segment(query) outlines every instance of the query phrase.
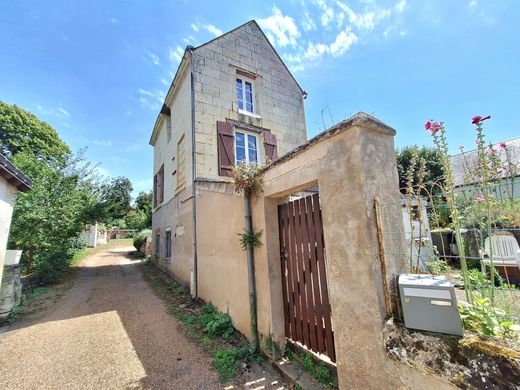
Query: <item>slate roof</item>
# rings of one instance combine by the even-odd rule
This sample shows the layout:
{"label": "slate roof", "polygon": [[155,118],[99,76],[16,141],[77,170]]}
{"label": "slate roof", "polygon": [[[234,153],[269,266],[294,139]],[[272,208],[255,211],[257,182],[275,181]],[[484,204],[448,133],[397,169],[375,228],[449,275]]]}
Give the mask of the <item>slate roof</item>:
{"label": "slate roof", "polygon": [[[471,184],[470,182],[464,183],[467,166],[471,169],[475,169],[478,156],[477,149],[472,150],[450,156],[450,161],[453,169],[455,184],[457,187],[462,186],[465,184]],[[506,163],[506,155],[500,145],[504,143],[513,163],[517,166],[519,174],[516,176],[520,175],[520,138],[516,138],[511,140],[494,144],[493,146],[502,162]]]}
{"label": "slate roof", "polygon": [[20,191],[25,192],[30,190],[32,186],[32,181],[19,170],[4,156],[0,153],[0,176],[3,177]]}

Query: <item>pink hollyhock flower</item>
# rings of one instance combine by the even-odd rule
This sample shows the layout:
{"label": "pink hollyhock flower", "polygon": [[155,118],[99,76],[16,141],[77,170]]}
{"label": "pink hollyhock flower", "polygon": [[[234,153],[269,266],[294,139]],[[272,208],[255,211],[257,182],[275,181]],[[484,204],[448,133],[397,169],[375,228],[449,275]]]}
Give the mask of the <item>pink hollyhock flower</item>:
{"label": "pink hollyhock flower", "polygon": [[485,199],[483,195],[477,194],[479,195],[475,195],[474,200],[475,198],[475,201],[479,202],[483,202]]}
{"label": "pink hollyhock flower", "polygon": [[504,142],[502,143],[499,144],[499,145],[501,149],[506,149],[506,143]]}
{"label": "pink hollyhock flower", "polygon": [[441,129],[441,127],[440,123],[436,122],[434,122],[431,126],[430,130],[433,136],[434,135]]}
{"label": "pink hollyhock flower", "polygon": [[472,124],[478,125],[479,124],[483,121],[491,118],[491,116],[481,117],[483,116],[476,116],[472,118]]}
{"label": "pink hollyhock flower", "polygon": [[430,130],[432,123],[431,121],[427,121],[424,126],[426,130]]}

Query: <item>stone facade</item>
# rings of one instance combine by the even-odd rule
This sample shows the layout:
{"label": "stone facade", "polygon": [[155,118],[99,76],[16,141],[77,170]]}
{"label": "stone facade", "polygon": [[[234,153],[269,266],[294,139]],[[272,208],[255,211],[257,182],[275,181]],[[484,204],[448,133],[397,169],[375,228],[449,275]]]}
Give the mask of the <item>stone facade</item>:
{"label": "stone facade", "polygon": [[[152,226],[152,250],[157,265],[170,273],[185,285],[191,285],[192,292],[213,303],[222,311],[236,312],[235,324],[241,331],[248,332],[249,320],[243,308],[247,308],[247,274],[245,270],[245,253],[241,250],[237,236],[243,225],[243,200],[230,188],[231,178],[219,175],[217,121],[233,123],[235,129],[243,129],[258,136],[259,162],[267,161],[263,145],[267,131],[277,139],[277,155],[283,154],[305,142],[307,138],[304,109],[304,93],[256,23],[251,21],[226,34],[196,48],[187,48],[153,130],[150,143],[154,148],[154,175],[162,172],[163,178],[157,179],[156,193],[163,192],[154,208]],[[252,114],[238,109],[236,83],[237,77],[252,83],[254,109]],[[241,278],[231,290],[220,269],[234,272],[240,268]],[[172,256],[166,258],[167,237],[171,237]],[[217,241],[224,243],[230,252],[219,251]],[[234,222],[227,220],[230,215]]]}

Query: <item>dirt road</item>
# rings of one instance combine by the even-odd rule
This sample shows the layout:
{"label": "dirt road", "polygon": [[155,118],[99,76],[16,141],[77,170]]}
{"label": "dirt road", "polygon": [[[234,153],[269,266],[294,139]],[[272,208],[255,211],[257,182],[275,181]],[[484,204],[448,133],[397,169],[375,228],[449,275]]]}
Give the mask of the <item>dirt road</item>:
{"label": "dirt road", "polygon": [[212,371],[210,357],[201,349],[186,339],[174,318],[168,315],[162,301],[156,296],[142,277],[139,268],[139,262],[127,255],[131,246],[105,250],[85,259],[81,264],[74,284],[57,303],[36,318],[29,316],[21,319],[0,335],[0,388],[6,389],[221,389],[216,373]]}

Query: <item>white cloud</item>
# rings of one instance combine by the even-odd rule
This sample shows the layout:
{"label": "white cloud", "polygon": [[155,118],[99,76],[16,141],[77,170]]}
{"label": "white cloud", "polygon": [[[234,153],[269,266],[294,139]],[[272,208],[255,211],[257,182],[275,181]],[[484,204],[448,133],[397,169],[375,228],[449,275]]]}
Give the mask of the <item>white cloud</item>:
{"label": "white cloud", "polygon": [[407,1],[405,0],[399,0],[399,1],[395,6],[396,11],[400,13],[404,12],[407,6]]}
{"label": "white cloud", "polygon": [[272,7],[272,15],[264,19],[259,19],[258,22],[261,27],[266,31],[266,35],[270,38],[271,42],[277,46],[284,47],[288,45],[296,46],[297,41],[296,40],[300,35],[299,31],[293,18],[289,16],[284,16],[280,10],[275,6]]}
{"label": "white cloud", "polygon": [[332,43],[329,47],[331,55],[336,57],[341,55],[345,53],[354,44],[358,42],[358,37],[348,28],[345,30],[340,32],[336,38],[335,42]]}
{"label": "white cloud", "polygon": [[162,106],[165,97],[163,92],[159,90],[150,91],[139,88],[139,93],[140,95],[139,100],[142,106],[150,109],[156,111]]}
{"label": "white cloud", "polygon": [[469,2],[469,4],[470,8],[474,8],[477,7],[478,3],[476,0],[473,0]]}
{"label": "white cloud", "polygon": [[313,20],[308,11],[304,11],[304,19],[302,25],[303,30],[307,32],[309,31],[316,30],[317,28],[315,21]]}
{"label": "white cloud", "polygon": [[193,23],[190,25],[192,29],[196,32],[199,32],[199,27],[194,23]]}
{"label": "white cloud", "polygon": [[166,86],[169,87],[170,85],[170,84],[165,78],[161,78],[161,83]]}
{"label": "white cloud", "polygon": [[93,140],[89,142],[91,142],[96,145],[101,146],[110,146],[112,145],[112,141],[110,140]]}
{"label": "white cloud", "polygon": [[159,65],[160,63],[160,57],[155,54],[147,50],[145,50],[147,55],[151,62],[155,65]]}
{"label": "white cloud", "polygon": [[110,17],[110,22],[115,24],[118,23],[118,19],[113,17],[111,19]]}
{"label": "white cloud", "polygon": [[[390,9],[385,9],[380,7],[376,5],[371,7],[371,9],[366,9],[362,12],[357,13],[348,6],[340,1],[336,1],[336,4],[347,14],[349,23],[358,28],[363,30],[370,31],[374,29],[381,21],[390,17],[392,12]],[[406,1],[404,1],[404,6],[406,5]]]}
{"label": "white cloud", "polygon": [[223,34],[223,32],[215,26],[211,24],[206,24],[208,25],[201,25],[202,29],[203,28],[212,34],[216,37],[217,37]]}
{"label": "white cloud", "polygon": [[169,57],[172,62],[175,63],[175,64],[180,62],[184,54],[184,50],[179,46],[178,45],[175,49],[171,48],[169,48]]}
{"label": "white cloud", "polygon": [[36,107],[39,112],[44,115],[48,116],[52,116],[59,119],[65,119],[70,117],[70,115],[69,111],[65,109],[61,103],[58,103],[58,106],[55,108],[46,108],[36,103]]}

